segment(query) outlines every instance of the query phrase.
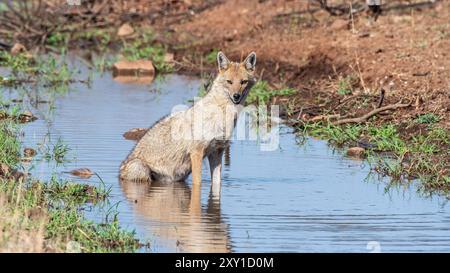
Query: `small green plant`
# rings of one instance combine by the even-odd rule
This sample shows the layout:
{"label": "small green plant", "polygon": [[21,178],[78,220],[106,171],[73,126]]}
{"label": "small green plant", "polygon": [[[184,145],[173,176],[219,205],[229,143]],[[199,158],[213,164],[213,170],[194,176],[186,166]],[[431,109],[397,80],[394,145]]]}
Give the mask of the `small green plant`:
{"label": "small green plant", "polygon": [[[365,144],[366,152],[369,162],[375,171],[384,175],[388,175],[393,179],[390,184],[419,178],[421,182],[421,188],[426,190],[427,192],[434,191],[446,192],[450,191],[450,184],[446,182],[445,177],[448,177],[448,158],[441,155],[450,153],[450,143],[449,132],[447,129],[436,127],[429,127],[427,131],[422,131],[411,138],[407,139],[400,134],[398,128],[393,124],[378,125],[371,123],[367,123],[363,125],[351,124],[337,126],[327,121],[314,122],[304,122],[297,128],[300,136],[307,134],[325,139],[338,146],[352,146]],[[378,153],[383,151],[383,155]]]}
{"label": "small green plant", "polygon": [[197,96],[200,97],[204,97],[207,93],[207,91],[204,85],[201,85],[198,91]]}
{"label": "small green plant", "polygon": [[10,102],[1,100],[1,97],[0,99],[0,120],[7,119],[15,121],[19,119],[20,115],[22,113],[22,109],[19,104],[18,106],[17,104],[12,105]]}
{"label": "small green plant", "polygon": [[270,87],[267,81],[261,80],[260,79],[253,87],[250,91],[247,97],[246,102],[249,104],[255,103],[260,104],[265,104],[269,103],[272,98],[276,96],[287,96],[292,95],[296,93],[296,90],[292,88],[285,88],[277,90]]}
{"label": "small green plant", "polygon": [[90,202],[95,203],[98,201],[105,200],[108,196],[110,192],[110,189],[105,188],[103,184],[102,187],[94,187],[86,184],[82,184],[74,183],[70,181],[60,179],[54,175],[53,175],[47,183],[43,184],[43,188],[47,194],[49,199],[54,200],[58,200],[58,202],[62,202],[67,205],[71,203],[76,204],[84,204]]}
{"label": "small green plant", "polygon": [[415,121],[420,124],[433,124],[439,122],[440,118],[434,114],[432,113],[428,113],[424,114],[418,115]]}
{"label": "small green plant", "polygon": [[24,54],[21,54],[13,55],[6,51],[0,51],[0,67],[6,67],[10,68],[13,72],[36,72],[36,69],[33,69],[33,66],[35,63],[33,59]]}
{"label": "small green plant", "polygon": [[97,71],[98,71],[102,73],[106,71],[107,70],[112,68],[115,62],[117,62],[117,56],[112,56],[105,54],[102,55],[93,57],[93,64]]}
{"label": "small green plant", "polygon": [[64,163],[68,161],[67,156],[68,152],[72,149],[69,148],[67,144],[65,144],[61,138],[58,138],[57,142],[50,147],[48,146],[43,156],[44,159],[49,162],[54,160],[57,164],[61,164]]}
{"label": "small green plant", "polygon": [[125,40],[120,52],[122,56],[129,60],[137,60],[144,59],[151,60],[158,71],[162,73],[168,73],[173,71],[173,65],[165,61],[165,57],[167,52],[165,48],[161,45],[154,43],[154,36],[152,32],[147,30],[142,30],[139,37],[129,42]]}
{"label": "small green plant", "polygon": [[60,48],[64,47],[65,48],[69,42],[69,34],[67,33],[56,32],[51,34],[47,37],[46,43],[51,46],[53,47]]}
{"label": "small green plant", "polygon": [[93,29],[87,29],[87,30],[75,33],[74,37],[72,38],[75,40],[83,40],[88,41],[95,44],[94,45],[98,47],[96,48],[103,51],[107,49],[109,45],[112,41],[112,36],[109,30],[105,29],[97,28]]}
{"label": "small green plant", "polygon": [[216,62],[217,55],[219,51],[219,50],[215,48],[213,49],[212,49],[210,53],[208,53],[206,57],[206,61],[208,64],[212,64]]}
{"label": "small green plant", "polygon": [[309,132],[313,136],[323,139],[328,139],[332,143],[338,146],[341,146],[347,143],[354,142],[358,139],[360,135],[363,130],[363,126],[359,125],[354,125],[350,124],[343,126],[337,126],[332,124],[328,122],[325,123],[321,122],[316,123],[309,123],[305,124],[303,130]]}
{"label": "small green plant", "polygon": [[15,166],[19,163],[20,157],[20,143],[16,136],[18,130],[16,124],[10,121],[4,120],[0,122],[0,163],[5,164],[9,166]]}
{"label": "small green plant", "polygon": [[407,145],[400,137],[395,126],[392,124],[387,124],[389,125],[384,125],[380,127],[376,127],[372,126],[368,127],[368,132],[371,143],[375,144],[378,150],[383,151],[391,151],[395,152],[399,154],[403,154],[408,151]]}
{"label": "small green plant", "polygon": [[144,59],[151,60],[155,66],[158,71],[162,73],[166,73],[171,72],[173,68],[172,64],[165,62],[164,57],[165,59],[166,50],[162,46],[158,45],[145,45],[141,40],[136,40],[130,44],[126,44],[122,50],[122,54],[126,59],[131,60],[137,60]]}
{"label": "small green plant", "polygon": [[64,56],[58,56],[63,61],[57,61],[56,57],[52,55],[48,55],[43,57],[30,58],[24,54],[12,55],[7,52],[0,51],[0,66],[9,67],[13,73],[8,76],[6,80],[4,78],[0,81],[0,85],[18,85],[33,82],[48,86],[54,91],[62,92],[68,90],[68,87],[72,80],[73,73],[68,67],[64,60],[65,60]]}
{"label": "small green plant", "polygon": [[342,77],[338,84],[338,86],[337,93],[340,95],[347,95],[352,94],[352,89],[351,80],[347,77],[343,78]]}
{"label": "small green plant", "polygon": [[[108,205],[108,203],[102,201],[109,197],[110,189],[104,187],[103,181],[101,188],[60,179],[53,175],[49,182],[44,182],[27,177],[16,180],[13,176],[7,173],[2,173],[5,169],[5,165],[11,170],[19,168],[21,146],[17,137],[18,129],[12,121],[0,121],[0,161],[1,165],[0,180],[0,193],[1,197],[0,212],[0,229],[3,233],[0,237],[0,251],[6,247],[16,251],[23,247],[20,243],[25,238],[37,243],[36,250],[58,252],[66,251],[69,242],[77,244],[81,252],[133,252],[142,247],[135,235],[135,231],[127,231],[120,227],[117,216],[117,207]],[[82,211],[88,206],[92,207],[101,205],[106,206],[107,212],[103,219],[96,222],[87,219]],[[55,148],[55,154],[58,154],[61,149]],[[56,145],[56,147],[62,147],[65,145]],[[16,240],[19,244],[15,244]]]}

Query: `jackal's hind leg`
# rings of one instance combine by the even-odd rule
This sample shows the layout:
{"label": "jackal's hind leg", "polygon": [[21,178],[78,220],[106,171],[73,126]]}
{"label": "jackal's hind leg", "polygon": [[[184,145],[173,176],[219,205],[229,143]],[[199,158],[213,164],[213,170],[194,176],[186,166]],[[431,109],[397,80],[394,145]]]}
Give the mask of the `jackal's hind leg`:
{"label": "jackal's hind leg", "polygon": [[137,181],[151,181],[151,171],[149,167],[141,160],[137,158],[133,158],[135,159],[128,160],[121,165],[120,170],[120,179],[124,180]]}

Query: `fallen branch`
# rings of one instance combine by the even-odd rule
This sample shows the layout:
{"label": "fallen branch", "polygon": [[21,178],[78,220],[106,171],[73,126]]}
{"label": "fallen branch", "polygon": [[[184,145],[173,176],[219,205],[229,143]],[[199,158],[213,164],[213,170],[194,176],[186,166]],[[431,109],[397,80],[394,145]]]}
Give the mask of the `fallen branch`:
{"label": "fallen branch", "polygon": [[316,116],[310,119],[309,121],[314,122],[333,119],[337,119],[342,116],[339,115],[341,114],[333,114],[331,115],[322,115]]}
{"label": "fallen branch", "polygon": [[383,112],[389,110],[394,110],[399,108],[403,108],[407,107],[411,105],[411,103],[406,104],[396,103],[397,104],[393,104],[378,108],[377,108],[366,114],[360,117],[354,118],[350,118],[338,120],[334,122],[333,121],[333,125],[339,125],[349,123],[361,123],[366,121],[371,117],[381,112]]}

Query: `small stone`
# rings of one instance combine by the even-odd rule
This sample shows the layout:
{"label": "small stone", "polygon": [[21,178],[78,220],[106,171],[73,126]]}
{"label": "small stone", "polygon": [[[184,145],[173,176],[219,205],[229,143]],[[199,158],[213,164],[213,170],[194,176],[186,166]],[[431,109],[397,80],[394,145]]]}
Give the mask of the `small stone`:
{"label": "small stone", "polygon": [[26,147],[28,148],[24,148],[24,156],[29,157],[34,157],[36,155],[36,151],[32,148]]}
{"label": "small stone", "polygon": [[23,45],[19,43],[15,43],[11,49],[10,52],[12,55],[16,55],[20,53],[26,53],[27,51],[26,47]]}
{"label": "small stone", "polygon": [[331,24],[330,28],[334,30],[348,29],[349,26],[349,22],[347,20],[341,19],[337,19]]}
{"label": "small stone", "polygon": [[0,168],[0,175],[4,176],[9,174],[10,172],[10,167],[4,163],[1,163]]}
{"label": "small stone", "polygon": [[28,117],[33,117],[33,115],[31,111],[25,110],[27,111],[25,111],[20,115]]}
{"label": "small stone", "polygon": [[119,37],[123,37],[128,36],[134,33],[134,30],[129,23],[125,23],[119,28],[117,34]]}
{"label": "small stone", "polygon": [[155,69],[152,62],[148,60],[127,61],[125,59],[124,61],[120,61],[114,64],[113,69],[113,77],[124,76],[147,77],[154,77],[155,73]]}
{"label": "small stone", "polygon": [[169,63],[175,62],[174,61],[174,54],[172,53],[166,53],[164,56],[164,62]]}
{"label": "small stone", "polygon": [[365,156],[365,149],[360,147],[352,147],[347,150],[347,155],[351,157],[362,158],[366,157]]}
{"label": "small stone", "polygon": [[43,207],[37,206],[39,207],[34,207],[30,209],[27,212],[27,216],[28,214],[29,219],[33,220],[37,220],[41,219],[46,216],[46,213],[44,209],[41,208]]}
{"label": "small stone", "polygon": [[79,168],[81,169],[76,169],[69,172],[71,174],[75,176],[77,176],[81,178],[89,178],[94,174],[90,169],[86,168]]}
{"label": "small stone", "polygon": [[141,139],[145,134],[148,130],[149,129],[143,128],[134,128],[128,131],[123,134],[123,137],[128,140],[133,140],[137,141]]}
{"label": "small stone", "polygon": [[31,111],[25,110],[27,111],[22,112],[19,116],[19,121],[22,123],[30,122],[35,120],[38,118],[36,117],[35,117]]}

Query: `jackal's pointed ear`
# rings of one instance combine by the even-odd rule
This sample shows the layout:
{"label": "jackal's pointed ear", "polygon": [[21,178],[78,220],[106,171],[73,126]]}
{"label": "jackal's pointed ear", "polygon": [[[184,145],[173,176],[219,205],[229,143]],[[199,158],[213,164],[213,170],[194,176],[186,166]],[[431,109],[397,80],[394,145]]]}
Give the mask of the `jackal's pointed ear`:
{"label": "jackal's pointed ear", "polygon": [[246,58],[244,61],[245,68],[249,71],[253,71],[252,72],[255,70],[256,60],[256,54],[255,52],[251,52]]}
{"label": "jackal's pointed ear", "polygon": [[227,69],[230,63],[230,62],[223,52],[219,51],[217,55],[217,58],[219,71],[222,71]]}

